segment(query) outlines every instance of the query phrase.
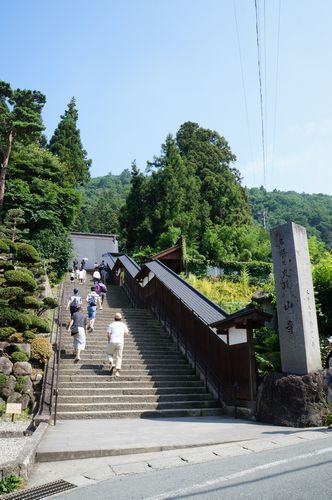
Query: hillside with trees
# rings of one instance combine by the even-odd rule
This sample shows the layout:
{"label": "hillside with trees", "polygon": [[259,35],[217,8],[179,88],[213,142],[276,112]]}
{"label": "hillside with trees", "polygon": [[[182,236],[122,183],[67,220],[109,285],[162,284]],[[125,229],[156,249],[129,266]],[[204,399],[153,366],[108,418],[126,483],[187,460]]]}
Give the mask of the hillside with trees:
{"label": "hillside with trees", "polygon": [[276,190],[268,192],[262,187],[260,188],[252,188],[247,190],[249,201],[251,206],[254,219],[266,228],[269,228],[291,221],[306,227],[309,236],[315,236],[326,244],[330,248],[332,244],[332,196],[321,194],[315,194],[297,193],[293,191],[284,192]]}

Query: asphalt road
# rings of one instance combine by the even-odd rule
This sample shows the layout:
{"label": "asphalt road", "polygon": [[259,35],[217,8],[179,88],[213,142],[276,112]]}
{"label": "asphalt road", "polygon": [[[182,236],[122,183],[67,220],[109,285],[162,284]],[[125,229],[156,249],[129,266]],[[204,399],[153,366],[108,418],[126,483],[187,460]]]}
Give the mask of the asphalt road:
{"label": "asphalt road", "polygon": [[111,499],[124,500],[205,499],[240,500],[238,499],[273,500],[332,500],[332,436],[325,439],[306,442],[299,444],[257,453],[227,458],[220,458],[200,464],[182,466],[168,469],[112,478],[90,486],[75,489],[52,498],[68,500],[102,500]]}

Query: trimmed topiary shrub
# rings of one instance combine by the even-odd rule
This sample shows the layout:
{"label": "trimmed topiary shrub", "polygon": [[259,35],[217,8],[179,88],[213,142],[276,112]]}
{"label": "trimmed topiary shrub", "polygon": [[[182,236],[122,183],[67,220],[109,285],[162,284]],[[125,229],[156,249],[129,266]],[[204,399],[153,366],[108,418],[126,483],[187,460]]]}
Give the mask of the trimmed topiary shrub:
{"label": "trimmed topiary shrub", "polygon": [[37,285],[36,281],[30,272],[26,270],[11,270],[4,272],[4,276],[7,282],[11,285],[20,286],[23,290],[33,292]]}
{"label": "trimmed topiary shrub", "polygon": [[58,301],[52,297],[45,297],[43,300],[43,302],[48,309],[56,309],[54,308],[58,307]]}
{"label": "trimmed topiary shrub", "polygon": [[13,270],[15,269],[14,265],[10,262],[8,261],[0,260],[0,269],[5,271],[9,270]]}
{"label": "trimmed topiary shrub", "polygon": [[30,318],[30,324],[29,328],[32,330],[36,329],[35,330],[40,333],[50,333],[50,326],[48,321],[42,318],[35,315],[31,315]]}
{"label": "trimmed topiary shrub", "polygon": [[35,297],[31,296],[27,296],[23,298],[22,304],[24,308],[35,309],[39,309],[42,305],[42,303]]}
{"label": "trimmed topiary shrub", "polygon": [[10,248],[7,244],[3,239],[0,239],[0,253],[4,253],[6,254],[10,253]]}
{"label": "trimmed topiary shrub", "polygon": [[11,359],[13,363],[20,362],[28,361],[29,359],[29,357],[27,353],[20,351],[16,351],[11,355]]}
{"label": "trimmed topiary shrub", "polygon": [[4,288],[0,288],[0,299],[9,300],[17,297],[18,296],[23,294],[24,292],[24,290],[22,288],[18,287],[2,287]]}
{"label": "trimmed topiary shrub", "polygon": [[12,327],[2,327],[4,328],[0,328],[0,338],[1,340],[5,340],[8,338],[16,332],[16,329]]}
{"label": "trimmed topiary shrub", "polygon": [[36,361],[41,364],[45,364],[50,358],[52,356],[53,352],[52,346],[47,338],[38,337],[34,339],[33,339],[31,343],[31,359]]}
{"label": "trimmed topiary shrub", "polygon": [[31,343],[31,342],[35,337],[36,339],[36,334],[33,332],[29,330],[28,330],[24,332],[23,333],[23,337],[26,342]]}
{"label": "trimmed topiary shrub", "polygon": [[39,254],[35,248],[31,245],[26,243],[17,243],[16,246],[16,256],[20,261],[32,263],[39,262],[40,258]]}
{"label": "trimmed topiary shrub", "polygon": [[4,327],[11,326],[19,330],[26,330],[30,327],[31,321],[30,315],[27,314],[8,307],[2,307],[0,310],[0,327]]}

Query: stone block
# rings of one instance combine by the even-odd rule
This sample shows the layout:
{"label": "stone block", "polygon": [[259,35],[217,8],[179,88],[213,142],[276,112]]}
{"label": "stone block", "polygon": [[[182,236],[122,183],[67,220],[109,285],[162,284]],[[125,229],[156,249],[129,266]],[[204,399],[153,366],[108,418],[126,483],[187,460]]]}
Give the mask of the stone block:
{"label": "stone block", "polygon": [[25,361],[26,362],[16,362],[13,367],[13,371],[15,375],[31,375],[32,371],[32,367],[30,363]]}
{"label": "stone block", "polygon": [[29,356],[30,359],[31,353],[31,348],[30,344],[26,343],[15,343],[17,344],[13,344],[18,347],[19,351],[24,352]]}
{"label": "stone block", "polygon": [[3,356],[3,357],[0,358],[0,372],[6,374],[6,375],[10,375],[12,373],[13,367],[13,363],[8,358]]}
{"label": "stone block", "polygon": [[16,383],[16,378],[12,375],[10,375],[6,383],[2,385],[0,385],[0,396],[6,398],[8,398],[14,391]]}
{"label": "stone block", "polygon": [[8,397],[7,402],[8,403],[20,403],[22,395],[21,394],[17,392],[14,392]]}

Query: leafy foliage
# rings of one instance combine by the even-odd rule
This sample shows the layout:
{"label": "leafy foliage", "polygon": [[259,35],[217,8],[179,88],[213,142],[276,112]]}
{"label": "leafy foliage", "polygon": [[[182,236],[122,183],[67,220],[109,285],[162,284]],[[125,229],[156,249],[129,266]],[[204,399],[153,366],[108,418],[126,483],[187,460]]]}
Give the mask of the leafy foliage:
{"label": "leafy foliage", "polygon": [[237,230],[246,226],[251,221],[249,208],[245,192],[240,183],[239,173],[231,164],[236,160],[226,140],[215,131],[199,127],[197,123],[187,122],[180,127],[175,139],[170,134],[162,146],[161,156],[148,163],[147,175],[140,172],[135,162],[132,166],[131,177],[131,188],[123,211],[120,218],[121,227],[127,250],[133,252],[148,246],[156,251],[173,240],[174,236],[185,235],[188,247],[188,259],[191,255],[192,263],[205,260],[217,261],[229,254],[223,250],[229,239],[229,231],[233,229],[232,239],[238,237]]}
{"label": "leafy foliage", "polygon": [[119,175],[113,175],[110,173],[106,176],[90,179],[87,184],[80,188],[84,201],[77,221],[77,225],[81,231],[90,232],[112,234],[118,234],[120,230],[119,223],[119,219],[120,213],[125,203],[130,186],[130,172],[125,170]]}
{"label": "leafy foliage", "polygon": [[33,339],[31,343],[31,358],[40,364],[43,365],[49,360],[53,353],[52,347],[48,339],[46,338],[40,337],[36,337],[38,338]]}
{"label": "leafy foliage", "polygon": [[17,351],[12,353],[11,358],[14,363],[17,362],[22,362],[30,360],[28,354],[24,352]]}
{"label": "leafy foliage", "polygon": [[315,194],[297,193],[292,191],[284,192],[276,190],[268,192],[262,187],[260,188],[252,188],[247,190],[250,203],[252,208],[254,219],[264,226],[271,227],[291,221],[306,227],[309,236],[315,236],[329,247],[332,245],[332,196],[321,194]]}
{"label": "leafy foliage", "polygon": [[15,475],[11,475],[1,480],[0,481],[0,492],[3,493],[8,493],[12,492],[16,490],[22,486],[24,481],[23,478]]}

